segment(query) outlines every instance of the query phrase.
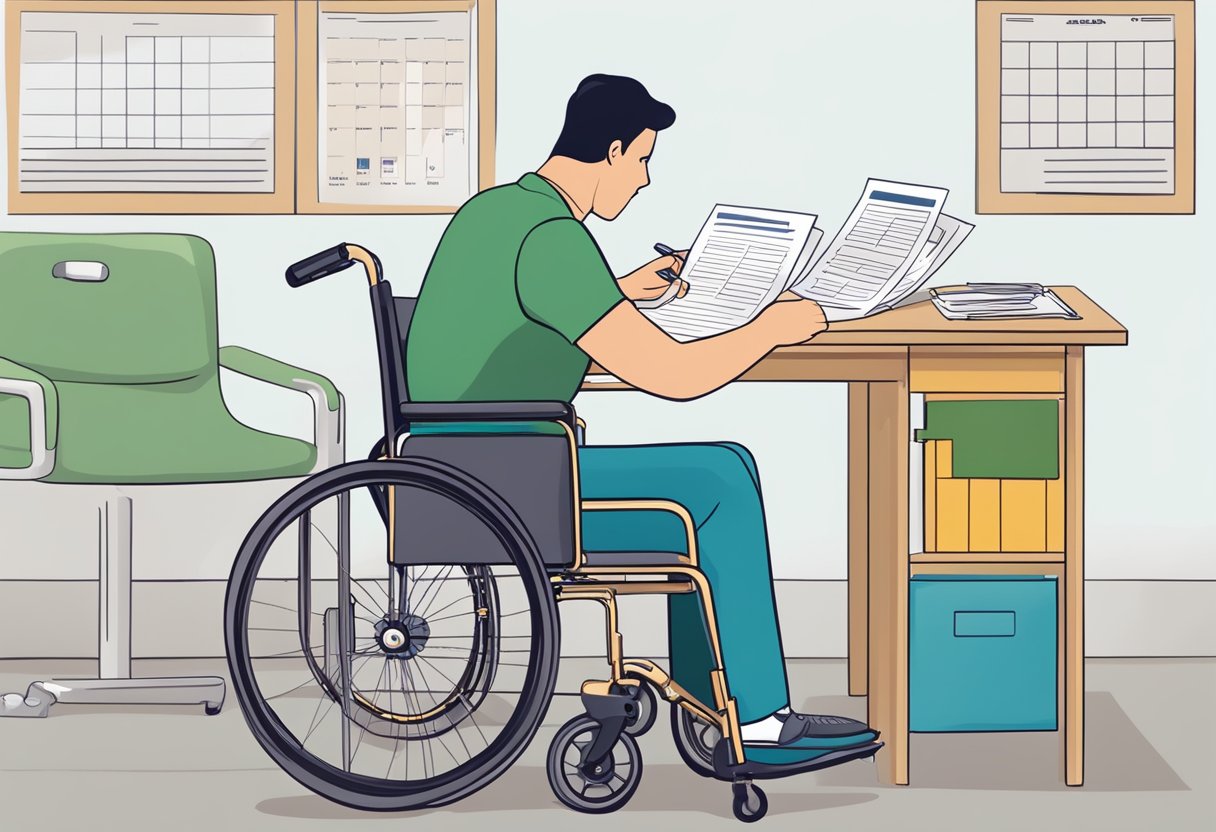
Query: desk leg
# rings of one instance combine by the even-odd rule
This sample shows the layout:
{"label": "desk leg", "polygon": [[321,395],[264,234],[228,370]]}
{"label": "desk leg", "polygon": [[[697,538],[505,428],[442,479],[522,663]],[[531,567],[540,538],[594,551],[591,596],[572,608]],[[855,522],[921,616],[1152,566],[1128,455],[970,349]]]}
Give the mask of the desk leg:
{"label": "desk leg", "polygon": [[907,380],[869,384],[868,512],[869,588],[868,718],[871,725],[881,731],[886,746],[877,758],[881,780],[905,786],[909,781],[908,688],[909,553],[908,530],[908,464],[909,390]]}
{"label": "desk leg", "polygon": [[848,386],[848,658],[848,689],[851,696],[866,696],[868,685],[868,540],[869,468],[868,445],[869,421],[869,383],[852,381]]}
{"label": "desk leg", "polygon": [[1080,786],[1083,782],[1084,706],[1084,576],[1083,543],[1084,524],[1083,509],[1084,347],[1067,347],[1065,363],[1065,548],[1065,580],[1064,591],[1065,613],[1065,655],[1063,748],[1065,781],[1069,786]]}

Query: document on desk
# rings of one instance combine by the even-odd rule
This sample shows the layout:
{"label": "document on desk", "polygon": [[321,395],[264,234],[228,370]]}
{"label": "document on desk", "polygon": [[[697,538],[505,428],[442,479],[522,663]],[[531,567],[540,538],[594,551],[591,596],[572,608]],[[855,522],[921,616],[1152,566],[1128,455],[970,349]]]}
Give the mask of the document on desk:
{"label": "document on desk", "polygon": [[690,341],[732,330],[749,322],[791,284],[809,263],[817,237],[812,234],[817,215],[719,204],[715,206],[695,240],[681,275],[690,285],[687,295],[657,308],[642,310],[644,315],[678,341]]}
{"label": "document on desk", "polygon": [[791,288],[793,292],[821,304],[829,321],[863,317],[878,310],[883,303],[895,297],[895,289],[914,267],[935,229],[948,192],[944,189],[869,178],[857,204],[847,221],[806,277]]}
{"label": "document on desk", "polygon": [[908,295],[914,292],[940,268],[974,229],[974,225],[941,212],[933,231],[916,261],[892,290],[888,299],[879,304],[878,309],[891,308]]}

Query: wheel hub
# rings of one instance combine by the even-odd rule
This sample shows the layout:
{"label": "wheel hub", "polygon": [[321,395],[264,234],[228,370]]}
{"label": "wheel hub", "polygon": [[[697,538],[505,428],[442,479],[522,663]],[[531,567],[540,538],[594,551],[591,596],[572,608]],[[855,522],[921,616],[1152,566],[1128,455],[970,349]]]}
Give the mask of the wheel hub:
{"label": "wheel hub", "polygon": [[587,782],[595,784],[605,784],[611,780],[615,771],[615,762],[611,751],[598,761],[590,761],[585,759],[590,743],[581,750],[584,759],[580,762],[579,769],[580,773]]}
{"label": "wheel hub", "polygon": [[424,649],[430,634],[429,624],[424,618],[409,613],[399,620],[380,620],[375,624],[377,644],[384,653],[405,659],[412,658]]}

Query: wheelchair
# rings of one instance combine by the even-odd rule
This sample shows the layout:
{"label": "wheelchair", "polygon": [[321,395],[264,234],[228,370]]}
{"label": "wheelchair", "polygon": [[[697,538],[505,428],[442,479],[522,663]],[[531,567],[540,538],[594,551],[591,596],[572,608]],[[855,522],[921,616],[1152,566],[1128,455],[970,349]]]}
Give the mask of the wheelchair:
{"label": "wheelchair", "polygon": [[[710,585],[697,567],[696,533],[687,509],[667,500],[581,500],[577,451],[583,425],[565,402],[410,402],[405,391],[405,339],[416,299],[393,296],[377,256],[359,246],[343,243],[289,267],[286,282],[296,288],[360,263],[367,273],[379,359],[384,435],[365,460],[342,464],[310,477],[276,501],[249,531],[234,564],[225,601],[225,634],[232,685],[250,729],[265,751],[296,781],[330,800],[358,809],[396,811],[448,805],[488,785],[514,762],[533,739],[555,692],[559,643],[558,602],[582,599],[601,604],[606,616],[608,679],[585,681],[580,694],[584,712],[559,728],[547,752],[548,783],[561,803],[582,812],[607,813],[626,805],[642,780],[642,758],[637,739],[655,725],[660,698],[670,704],[672,733],[681,757],[696,774],[732,783],[735,817],[754,822],[767,812],[767,797],[754,781],[807,772],[874,755],[882,743],[827,750],[812,759],[789,760],[788,749],[745,749],[723,667]],[[697,698],[651,661],[625,657],[616,599],[625,595],[698,593],[713,653],[709,703]],[[580,542],[580,512],[640,511],[674,514],[686,531],[686,552],[584,553]]]}

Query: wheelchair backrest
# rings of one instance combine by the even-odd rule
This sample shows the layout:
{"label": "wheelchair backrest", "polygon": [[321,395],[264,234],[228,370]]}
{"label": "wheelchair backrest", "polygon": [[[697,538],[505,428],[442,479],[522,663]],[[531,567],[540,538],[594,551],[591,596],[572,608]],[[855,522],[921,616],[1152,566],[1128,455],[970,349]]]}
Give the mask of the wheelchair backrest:
{"label": "wheelchair backrest", "polygon": [[[413,435],[403,444],[402,456],[424,457],[445,462],[472,476],[499,495],[514,510],[535,541],[544,560],[551,569],[569,568],[574,553],[573,453],[568,436],[564,433],[522,434]],[[418,552],[430,563],[506,563],[504,552],[492,532],[461,507],[447,499],[415,489],[397,489],[395,515],[402,533],[397,535],[396,563],[410,563],[412,552]],[[391,401],[394,435],[401,426],[399,403],[409,401],[406,377],[407,339],[417,297],[393,297],[386,282],[376,302],[377,328],[385,333],[380,340],[382,380],[385,384],[386,421]]]}

